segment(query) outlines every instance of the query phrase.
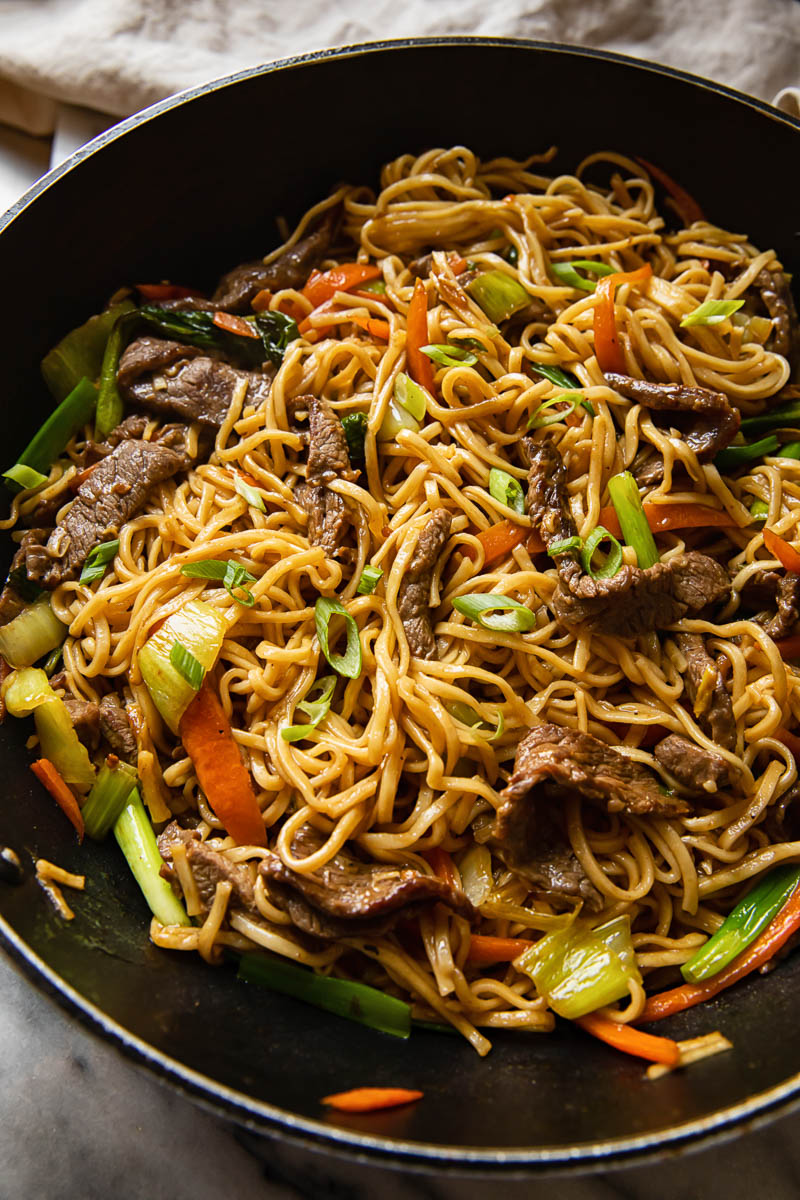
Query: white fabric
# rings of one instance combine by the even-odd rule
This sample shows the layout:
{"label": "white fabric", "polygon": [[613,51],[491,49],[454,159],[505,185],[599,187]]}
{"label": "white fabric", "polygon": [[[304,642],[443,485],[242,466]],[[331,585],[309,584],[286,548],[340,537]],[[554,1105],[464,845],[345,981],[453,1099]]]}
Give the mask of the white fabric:
{"label": "white fabric", "polygon": [[253,65],[319,48],[378,39],[441,34],[515,35],[605,48],[676,66],[736,87],[768,101],[782,88],[783,106],[800,105],[800,3],[796,0],[0,0],[0,120],[35,134],[52,133],[57,119],[56,100],[122,117],[180,89]]}

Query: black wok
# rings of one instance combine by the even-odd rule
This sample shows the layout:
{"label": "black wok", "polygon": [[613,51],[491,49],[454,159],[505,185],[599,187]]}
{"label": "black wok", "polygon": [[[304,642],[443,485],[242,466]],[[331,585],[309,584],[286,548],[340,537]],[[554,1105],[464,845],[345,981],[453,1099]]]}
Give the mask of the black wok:
{"label": "black wok", "polygon": [[[6,459],[10,462],[49,408],[37,365],[47,349],[126,281],[171,278],[203,286],[236,262],[272,248],[278,213],[292,219],[339,180],[372,181],[381,162],[404,151],[463,142],[484,155],[522,155],[559,144],[558,168],[571,169],[584,154],[605,146],[644,156],[682,180],[714,220],[776,250],[790,272],[800,273],[796,194],[800,123],[746,97],[673,71],[605,54],[517,41],[432,39],[319,54],[250,71],[170,99],[110,130],[33,188],[0,226],[0,270],[4,299],[0,330]],[[482,1061],[458,1038],[421,1031],[403,1043],[236,981],[233,971],[150,946],[147,909],[114,845],[77,847],[69,827],[29,772],[25,725],[10,721],[0,732],[5,797],[0,810],[0,841],[16,848],[27,868],[22,886],[0,885],[0,936],[24,971],[91,1027],[180,1088],[234,1117],[289,1135],[418,1163],[507,1165],[584,1164],[656,1152],[791,1104],[800,1087],[800,1049],[793,1001],[800,982],[800,954],[672,1022],[669,1032],[682,1038],[720,1027],[736,1049],[655,1083],[645,1082],[642,1067],[564,1025],[552,1036],[497,1035],[491,1057]],[[409,1108],[351,1119],[325,1117],[318,1097],[361,1083],[394,1083],[423,1089],[425,1100]],[[39,854],[88,876],[70,925],[56,917],[33,879],[32,858]]]}

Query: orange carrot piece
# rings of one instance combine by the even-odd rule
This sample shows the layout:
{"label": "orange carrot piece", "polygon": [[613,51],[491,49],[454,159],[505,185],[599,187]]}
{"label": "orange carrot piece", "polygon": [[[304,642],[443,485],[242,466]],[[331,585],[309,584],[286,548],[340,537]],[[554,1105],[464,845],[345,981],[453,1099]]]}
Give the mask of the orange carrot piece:
{"label": "orange carrot piece", "polygon": [[179,729],[181,740],[194,765],[198,780],[210,806],[229,834],[241,845],[266,845],[266,833],[248,770],[243,763],[229,723],[218,698],[206,680],[180,720]]}
{"label": "orange carrot piece", "polygon": [[649,997],[639,1021],[644,1022],[656,1021],[675,1014],[712,998],[720,992],[767,963],[800,927],[800,887],[798,887],[759,937],[725,968],[712,978],[701,984],[687,984]]}
{"label": "orange carrot piece", "polygon": [[477,536],[484,549],[484,561],[486,565],[504,556],[524,541],[529,534],[529,530],[508,520],[504,520],[480,532]]}
{"label": "orange carrot piece", "polygon": [[435,390],[434,382],[435,374],[432,361],[422,352],[421,347],[428,345],[427,294],[423,280],[417,278],[407,316],[407,334],[406,347],[409,373],[414,381],[434,395]]}
{"label": "orange carrot piece", "polygon": [[258,338],[258,332],[242,317],[230,313],[218,311],[214,313],[213,323],[218,327],[228,332],[242,336],[253,338]]}
{"label": "orange carrot piece", "polygon": [[374,264],[354,263],[344,263],[325,272],[313,271],[301,293],[311,303],[314,308],[331,299],[337,291],[349,291],[357,286],[379,278],[381,274],[380,268]]}
{"label": "orange carrot piece", "polygon": [[595,353],[598,364],[602,371],[626,374],[626,367],[616,328],[615,305],[616,288],[624,283],[637,284],[643,282],[653,274],[650,264],[644,264],[641,268],[628,272],[618,272],[604,277],[598,281],[596,289],[596,302],[594,310],[594,335]]}
{"label": "orange carrot piece", "polygon": [[[651,532],[665,532],[673,529],[713,527],[724,528],[738,528],[737,523],[729,513],[701,504],[675,502],[667,504],[644,504],[643,507]],[[599,514],[599,523],[617,538],[622,536],[618,519],[614,506],[602,507]]]}
{"label": "orange carrot piece", "polygon": [[704,220],[704,215],[699,205],[692,195],[659,167],[642,158],[637,156],[637,160],[648,172],[670,195],[681,218],[686,226],[690,225],[696,221]]}
{"label": "orange carrot piece", "polygon": [[467,268],[467,261],[461,256],[456,253],[450,253],[448,260],[449,266],[455,275],[458,275],[464,272]]}
{"label": "orange carrot piece", "polygon": [[361,1087],[323,1097],[321,1103],[340,1111],[354,1113],[369,1112],[403,1105],[417,1101],[423,1097],[423,1091],[392,1087]]}
{"label": "orange carrot piece", "polygon": [[534,942],[524,939],[495,937],[486,935],[476,935],[472,934],[467,960],[472,965],[489,965],[511,961],[533,946]]}
{"label": "orange carrot piece", "polygon": [[788,572],[800,574],[800,554],[784,539],[766,527],[763,532],[764,544],[769,553],[778,559]]}
{"label": "orange carrot piece", "polygon": [[590,1013],[583,1017],[576,1019],[575,1023],[589,1033],[613,1047],[626,1053],[671,1067],[676,1066],[680,1059],[680,1048],[674,1040],[645,1033],[626,1024],[617,1022],[595,1013]]}
{"label": "orange carrot piece", "polygon": [[423,852],[423,856],[430,865],[437,877],[454,887],[458,887],[454,864],[450,854],[441,847],[435,847],[427,851]]}
{"label": "orange carrot piece", "polygon": [[251,302],[251,308],[256,312],[262,312],[268,310],[272,299],[272,292],[268,289],[260,289],[253,298]]}
{"label": "orange carrot piece", "polygon": [[390,334],[390,327],[388,322],[384,320],[376,318],[350,318],[354,323],[365,330],[373,336],[379,339],[388,341]]}
{"label": "orange carrot piece", "polygon": [[68,818],[76,830],[79,842],[83,841],[85,829],[82,814],[76,798],[53,764],[47,759],[43,758],[31,763],[31,769],[39,780],[48,791]]}

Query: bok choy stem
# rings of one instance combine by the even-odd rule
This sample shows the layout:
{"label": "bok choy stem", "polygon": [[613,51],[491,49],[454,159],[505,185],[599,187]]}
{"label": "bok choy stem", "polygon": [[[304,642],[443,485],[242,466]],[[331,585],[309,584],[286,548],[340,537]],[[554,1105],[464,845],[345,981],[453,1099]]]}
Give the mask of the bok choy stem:
{"label": "bok choy stem", "polygon": [[144,809],[138,790],[134,789],[129,795],[127,802],[113,827],[116,840],[154,916],[161,924],[186,926],[191,924],[183,906],[176,897],[169,884],[160,874],[163,862],[159,852],[154,832]]}

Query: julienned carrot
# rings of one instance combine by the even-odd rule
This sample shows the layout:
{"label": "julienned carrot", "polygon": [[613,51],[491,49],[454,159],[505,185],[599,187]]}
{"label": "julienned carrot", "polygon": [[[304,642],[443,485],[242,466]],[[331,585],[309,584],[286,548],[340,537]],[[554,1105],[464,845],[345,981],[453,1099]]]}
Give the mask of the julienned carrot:
{"label": "julienned carrot", "polygon": [[249,773],[243,763],[228,720],[216,695],[206,681],[180,720],[179,729],[181,740],[194,765],[198,780],[211,808],[231,836],[241,845],[266,845],[265,829],[252,786]]}
{"label": "julienned carrot", "polygon": [[433,395],[435,391],[435,373],[431,359],[421,351],[421,347],[429,345],[427,311],[427,293],[422,279],[417,278],[407,316],[407,336],[406,347],[409,373],[414,381]]}
{"label": "julienned carrot", "polygon": [[355,1113],[368,1112],[402,1105],[417,1101],[423,1097],[423,1091],[392,1087],[361,1087],[323,1097],[321,1103],[340,1111]]}
{"label": "julienned carrot", "polygon": [[262,312],[268,310],[272,299],[272,292],[268,289],[260,289],[253,298],[251,302],[251,308],[256,312]]}
{"label": "julienned carrot", "polygon": [[[738,528],[737,522],[725,511],[712,508],[708,505],[689,503],[644,504],[643,507],[651,532],[663,532],[674,529],[711,527],[726,528]],[[616,537],[621,537],[621,530],[614,506],[600,508],[599,523]]]}
{"label": "julienned carrot", "polygon": [[699,205],[692,195],[669,175],[659,167],[638,156],[637,161],[642,164],[651,176],[669,193],[680,216],[686,226],[690,225],[696,221],[704,220],[704,215]]}
{"label": "julienned carrot", "polygon": [[645,1033],[625,1024],[614,1021],[595,1013],[591,1013],[576,1019],[575,1023],[592,1035],[617,1049],[634,1056],[671,1067],[677,1065],[680,1059],[680,1048],[674,1040]]}
{"label": "julienned carrot", "polygon": [[486,565],[504,556],[517,546],[522,544],[529,532],[526,528],[520,526],[508,520],[504,520],[480,532],[477,536],[484,549],[484,561]]}
{"label": "julienned carrot", "polygon": [[80,808],[74,795],[55,767],[48,759],[43,758],[31,763],[31,769],[42,784],[46,788],[73,825],[78,835],[79,842],[82,842],[84,835],[84,821]]}
{"label": "julienned carrot", "polygon": [[311,303],[314,308],[331,299],[337,291],[349,291],[360,285],[379,278],[381,274],[380,268],[374,264],[356,263],[344,263],[325,272],[313,271],[302,291],[302,295]]}
{"label": "julienned carrot", "polygon": [[388,341],[390,334],[390,324],[385,320],[377,318],[353,318],[354,323],[364,329],[374,337]]}
{"label": "julienned carrot", "polygon": [[242,317],[226,312],[218,311],[214,313],[213,322],[216,326],[226,331],[242,336],[253,338],[258,338],[258,332]]}
{"label": "julienned carrot", "polygon": [[800,574],[800,554],[783,538],[770,529],[765,528],[763,532],[764,545],[768,552],[778,559],[787,571],[796,574]]}
{"label": "julienned carrot", "polygon": [[593,323],[595,356],[602,371],[626,374],[626,365],[620,345],[616,326],[615,307],[615,298],[616,288],[625,283],[633,285],[642,283],[652,275],[651,264],[644,264],[641,268],[628,272],[619,272],[603,277],[598,281],[595,294],[596,298]]}
{"label": "julienned carrot", "polygon": [[488,965],[511,961],[533,946],[534,942],[524,939],[504,938],[485,935],[472,935],[467,960],[471,965]]}
{"label": "julienned carrot", "polygon": [[424,852],[423,856],[430,865],[437,877],[454,887],[457,886],[457,882],[454,864],[450,854],[441,847],[436,847]]}
{"label": "julienned carrot", "polygon": [[800,887],[798,887],[781,910],[757,939],[724,969],[703,984],[686,984],[650,997],[647,1002],[640,1018],[642,1022],[656,1021],[682,1011],[712,998],[720,992],[759,968],[769,961],[794,933],[800,929]]}

